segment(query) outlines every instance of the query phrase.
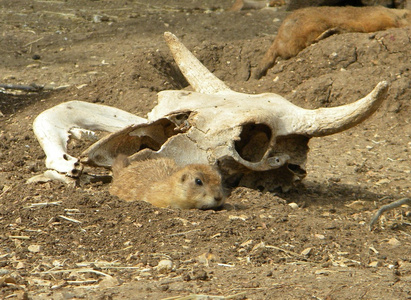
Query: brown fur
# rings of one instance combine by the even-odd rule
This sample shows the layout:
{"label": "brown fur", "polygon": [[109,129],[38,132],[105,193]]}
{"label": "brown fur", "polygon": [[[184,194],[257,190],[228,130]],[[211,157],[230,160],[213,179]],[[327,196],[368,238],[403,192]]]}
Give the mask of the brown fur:
{"label": "brown fur", "polygon": [[126,201],[143,200],[152,204],[158,207],[164,207],[188,209],[196,208],[201,209],[207,209],[222,206],[225,200],[221,184],[221,178],[218,172],[212,167],[208,165],[198,164],[188,165],[182,168],[177,166],[173,160],[165,158],[146,160],[129,163],[127,157],[123,156],[119,156],[115,161],[113,165],[113,182],[110,188],[110,193]]}
{"label": "brown fur", "polygon": [[259,64],[254,74],[254,78],[258,79],[265,75],[268,69],[273,66],[277,57],[288,59],[298,54],[299,52],[313,43],[334,33],[351,32],[365,32],[363,33],[385,30],[389,28],[397,28],[411,25],[411,11],[404,9],[391,9],[379,6],[375,7],[312,7],[296,10],[285,19],[279,28],[277,36]]}

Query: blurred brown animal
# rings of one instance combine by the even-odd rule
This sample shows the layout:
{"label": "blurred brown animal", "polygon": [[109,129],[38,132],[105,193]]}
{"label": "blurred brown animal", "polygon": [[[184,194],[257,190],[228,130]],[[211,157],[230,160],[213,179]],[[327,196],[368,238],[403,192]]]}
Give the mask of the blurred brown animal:
{"label": "blurred brown animal", "polygon": [[190,209],[194,208],[203,209],[217,208],[223,205],[225,199],[221,183],[221,178],[216,169],[208,165],[202,164],[193,164],[182,167],[178,167],[172,159],[164,158],[153,159],[129,163],[127,156],[118,156],[112,166],[113,174],[113,182],[110,188],[110,193],[126,201],[143,200],[159,207]]}
{"label": "blurred brown animal", "polygon": [[310,45],[335,33],[354,32],[372,32],[395,28],[405,27],[411,25],[411,11],[406,9],[392,9],[380,6],[372,7],[310,7],[297,10],[292,13],[284,20],[279,29],[276,37],[272,44],[258,65],[254,73],[254,78],[259,79],[266,74],[267,70],[273,66],[277,58],[287,59],[295,56],[302,50]]}

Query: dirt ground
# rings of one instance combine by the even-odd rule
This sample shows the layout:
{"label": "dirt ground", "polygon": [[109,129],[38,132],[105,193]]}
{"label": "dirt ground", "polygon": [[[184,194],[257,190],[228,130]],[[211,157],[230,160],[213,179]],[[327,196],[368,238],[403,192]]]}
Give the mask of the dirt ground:
{"label": "dirt ground", "polygon": [[[411,27],[370,34],[353,33],[332,36],[304,50],[296,57],[279,63],[260,80],[249,79],[250,73],[272,41],[281,22],[287,14],[283,7],[254,11],[226,12],[232,1],[161,0],[139,1],[128,0],[58,1],[3,0],[0,4],[1,47],[0,84],[45,85],[45,90],[35,92],[0,90],[0,299],[176,299],[191,295],[187,299],[238,299],[411,299],[411,209],[405,206],[385,213],[371,232],[367,224],[380,206],[411,195],[411,135],[410,112]],[[366,95],[380,80],[387,80],[391,85],[387,99],[373,116],[355,128],[327,137],[310,139],[306,179],[287,193],[270,193],[239,187],[233,190],[224,208],[218,211],[160,209],[143,202],[128,203],[108,194],[108,185],[101,182],[70,188],[61,183],[25,184],[26,179],[45,171],[45,156],[32,131],[33,120],[42,111],[64,101],[79,100],[115,106],[144,117],[156,103],[156,93],[163,90],[189,88],[178,74],[162,36],[164,31],[172,31],[215,74],[234,90],[249,93],[273,92],[282,95],[295,104],[307,108],[329,107],[352,102]],[[70,153],[79,153],[84,144],[71,144]]]}

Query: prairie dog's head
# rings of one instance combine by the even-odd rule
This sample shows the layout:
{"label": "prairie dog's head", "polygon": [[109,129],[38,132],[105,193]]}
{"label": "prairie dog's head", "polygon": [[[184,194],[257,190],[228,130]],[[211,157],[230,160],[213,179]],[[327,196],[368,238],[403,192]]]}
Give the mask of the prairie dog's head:
{"label": "prairie dog's head", "polygon": [[208,165],[193,164],[186,166],[175,174],[176,178],[178,182],[175,193],[181,197],[175,197],[176,202],[171,205],[179,208],[189,209],[193,208],[202,209],[207,209],[220,207],[224,204],[225,198],[222,186],[220,175],[216,169]]}

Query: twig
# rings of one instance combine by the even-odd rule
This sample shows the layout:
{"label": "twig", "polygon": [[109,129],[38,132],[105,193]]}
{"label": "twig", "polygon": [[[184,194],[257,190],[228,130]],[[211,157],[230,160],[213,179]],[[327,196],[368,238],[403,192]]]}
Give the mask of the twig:
{"label": "twig", "polygon": [[74,19],[81,20],[81,18],[76,16],[75,14],[71,13],[64,13],[49,11],[41,11],[41,13],[45,14],[49,14],[56,15],[68,18],[72,18]]}
{"label": "twig", "polygon": [[410,203],[411,205],[411,198],[405,198],[398,200],[386,205],[382,206],[377,212],[371,220],[369,226],[369,230],[371,231],[373,226],[377,221],[382,214],[386,211],[391,210],[404,204]]}
{"label": "twig", "polygon": [[217,263],[218,266],[229,267],[235,267],[235,265],[225,264],[221,263]]}
{"label": "twig", "polygon": [[111,275],[95,270],[87,268],[83,268],[81,269],[70,269],[58,270],[54,270],[46,271],[38,273],[32,273],[35,274],[50,274],[65,273],[69,273],[73,272],[80,273],[95,273],[95,274],[104,276],[108,277],[112,277]]}
{"label": "twig", "polygon": [[115,262],[111,263],[107,262],[84,262],[82,263],[76,263],[76,266],[81,267],[88,267],[92,265],[96,266],[97,268],[106,269],[122,269],[139,270],[143,271],[144,270],[151,270],[149,269],[141,269],[141,267],[127,266],[121,266],[117,264],[121,264],[119,262]]}
{"label": "twig", "polygon": [[56,90],[60,90],[68,87],[68,85],[61,86],[57,87],[51,87],[43,86],[35,84],[28,85],[18,84],[0,84],[0,88],[4,89],[15,90],[20,90],[30,92],[39,92],[45,90],[49,90],[51,91]]}
{"label": "twig", "polygon": [[99,268],[107,268],[105,267],[110,266],[118,265],[121,263],[119,262],[111,262],[99,261],[95,261],[93,262],[86,262],[76,263],[75,265],[80,268],[80,267],[84,267],[95,266]]}
{"label": "twig", "polygon": [[89,10],[87,11],[98,12],[113,11],[120,11],[131,10],[134,8],[129,8],[125,7],[127,8],[115,8],[99,9]]}
{"label": "twig", "polygon": [[80,210],[76,208],[70,209],[71,208],[66,208],[63,210],[67,213],[68,212],[75,213],[73,212],[79,213],[80,211]]}
{"label": "twig", "polygon": [[66,281],[66,283],[71,285],[75,285],[90,284],[98,282],[98,280],[87,280],[83,281]]}
{"label": "twig", "polygon": [[[12,186],[6,186],[2,189],[4,190],[0,193],[0,199],[1,197],[1,196],[5,195],[4,194],[12,189]],[[2,115],[0,111],[0,116]]]}
{"label": "twig", "polygon": [[45,37],[41,37],[39,38],[34,41],[28,43],[23,46],[24,47],[30,46],[31,45],[43,39]]}
{"label": "twig", "polygon": [[197,231],[201,231],[201,229],[195,229],[193,230],[192,230],[184,232],[172,234],[169,234],[168,237],[176,236],[185,235],[189,233],[195,232]]}
{"label": "twig", "polygon": [[380,202],[387,199],[391,198],[391,196],[385,196],[379,199],[377,200]]}
{"label": "twig", "polygon": [[269,248],[270,248],[278,250],[291,255],[296,256],[301,256],[301,255],[292,251],[291,251],[277,247],[275,246],[267,245],[264,247]]}
{"label": "twig", "polygon": [[172,260],[172,259],[169,255],[162,253],[152,253],[150,254],[154,257],[164,257],[168,259]]}
{"label": "twig", "polygon": [[55,202],[51,202],[37,203],[33,203],[28,206],[27,206],[23,208],[28,208],[43,207],[55,205],[59,205],[63,202],[61,201],[57,201]]}
{"label": "twig", "polygon": [[157,6],[153,5],[138,1],[135,2],[141,5],[145,5],[149,11],[150,9],[156,11],[156,10],[163,11],[172,11],[177,12],[182,11],[174,7],[166,5]]}
{"label": "twig", "polygon": [[44,86],[40,86],[35,84],[28,85],[10,84],[0,84],[0,88],[7,89],[17,90],[30,91],[36,92],[40,91],[44,89]]}
{"label": "twig", "polygon": [[16,239],[29,240],[30,238],[30,236],[10,236],[8,237],[12,239]]}
{"label": "twig", "polygon": [[118,250],[114,250],[107,252],[110,253],[115,253],[119,252],[124,251],[133,247],[134,246],[128,246],[126,247]]}
{"label": "twig", "polygon": [[80,210],[78,209],[64,209],[66,215],[70,216],[79,215],[84,215],[85,213],[80,212]]}
{"label": "twig", "polygon": [[0,259],[8,258],[10,255],[11,254],[8,253],[0,255]]}
{"label": "twig", "polygon": [[[104,267],[104,266],[100,268],[105,269],[111,269],[128,270],[137,270],[141,269],[141,267],[137,267],[123,266],[108,266]],[[145,268],[144,270],[146,270]]]}
{"label": "twig", "polygon": [[63,219],[74,223],[81,224],[82,222],[75,219],[66,217],[67,216],[59,215],[59,217]]}
{"label": "twig", "polygon": [[45,1],[37,0],[34,2],[44,3],[51,4],[49,3],[62,4],[66,4],[66,1],[51,1],[49,0]]}

